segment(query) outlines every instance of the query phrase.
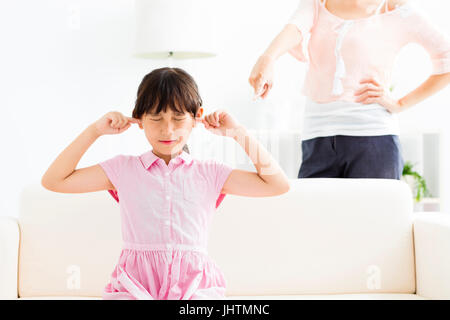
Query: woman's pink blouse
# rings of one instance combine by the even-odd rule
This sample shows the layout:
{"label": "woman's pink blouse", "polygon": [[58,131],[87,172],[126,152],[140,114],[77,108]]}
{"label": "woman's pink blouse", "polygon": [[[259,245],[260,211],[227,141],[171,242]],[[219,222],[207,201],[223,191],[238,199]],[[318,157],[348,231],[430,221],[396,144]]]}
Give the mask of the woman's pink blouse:
{"label": "woman's pink blouse", "polygon": [[348,20],[332,14],[320,0],[301,0],[297,9],[287,22],[296,25],[304,40],[309,36],[308,47],[308,56],[303,51],[305,40],[288,52],[300,61],[309,62],[309,66],[303,86],[302,92],[316,102],[323,103],[339,100],[350,101],[355,101],[354,92],[361,87],[360,81],[367,78],[373,78],[386,88],[390,87],[391,73],[397,55],[402,47],[410,43],[418,43],[429,53],[432,64],[432,74],[441,74],[450,72],[450,38],[436,27],[431,20],[420,11],[415,5],[408,2],[392,10],[364,18]]}

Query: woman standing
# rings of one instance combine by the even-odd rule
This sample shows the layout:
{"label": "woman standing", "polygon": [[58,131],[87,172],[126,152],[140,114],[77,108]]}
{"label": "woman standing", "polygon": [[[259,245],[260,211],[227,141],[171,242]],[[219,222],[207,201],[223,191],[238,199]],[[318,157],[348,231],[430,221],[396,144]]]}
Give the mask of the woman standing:
{"label": "woman standing", "polygon": [[[302,137],[302,164],[297,178],[323,177],[346,178],[378,178],[401,179],[403,163],[398,135],[399,131],[397,113],[405,110],[444,88],[450,81],[450,39],[434,26],[432,22],[411,3],[399,0],[302,0],[286,25],[255,64],[249,79],[256,95],[265,98],[272,87],[274,64],[277,58],[288,52],[298,60],[309,64],[302,92],[306,97],[305,115]],[[402,47],[411,42],[420,43],[430,55],[433,67],[431,76],[417,88],[397,101],[389,95],[391,73],[396,56]],[[308,44],[308,55],[304,54],[303,41],[309,33],[310,37]]]}

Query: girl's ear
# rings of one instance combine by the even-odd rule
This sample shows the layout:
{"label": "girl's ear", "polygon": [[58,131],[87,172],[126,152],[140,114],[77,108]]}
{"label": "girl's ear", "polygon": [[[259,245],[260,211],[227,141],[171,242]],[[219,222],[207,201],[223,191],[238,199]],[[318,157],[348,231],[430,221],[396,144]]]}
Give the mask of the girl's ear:
{"label": "girl's ear", "polygon": [[194,120],[195,120],[193,126],[194,128],[197,124],[197,120],[200,120],[202,118],[204,109],[202,108],[204,107],[200,107],[197,111],[197,113]]}

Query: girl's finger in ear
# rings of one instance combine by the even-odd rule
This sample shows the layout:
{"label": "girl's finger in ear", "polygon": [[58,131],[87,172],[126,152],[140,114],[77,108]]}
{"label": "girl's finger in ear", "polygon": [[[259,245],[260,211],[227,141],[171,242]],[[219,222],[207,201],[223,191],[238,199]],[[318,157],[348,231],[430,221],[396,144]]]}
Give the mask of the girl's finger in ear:
{"label": "girl's finger in ear", "polygon": [[139,123],[139,120],[135,118],[129,117],[127,117],[128,122],[133,123]]}

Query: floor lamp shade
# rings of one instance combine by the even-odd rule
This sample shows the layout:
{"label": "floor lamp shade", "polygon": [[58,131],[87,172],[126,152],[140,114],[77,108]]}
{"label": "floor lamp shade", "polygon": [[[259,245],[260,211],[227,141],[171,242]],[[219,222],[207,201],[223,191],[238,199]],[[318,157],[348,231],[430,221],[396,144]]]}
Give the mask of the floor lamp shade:
{"label": "floor lamp shade", "polygon": [[216,55],[215,32],[215,20],[213,16],[214,12],[211,5],[216,1],[208,0],[135,0],[136,23],[135,44],[135,56],[143,58],[163,59],[169,57],[176,59],[182,59],[212,57]]}

